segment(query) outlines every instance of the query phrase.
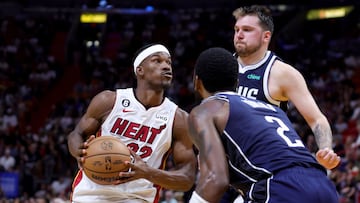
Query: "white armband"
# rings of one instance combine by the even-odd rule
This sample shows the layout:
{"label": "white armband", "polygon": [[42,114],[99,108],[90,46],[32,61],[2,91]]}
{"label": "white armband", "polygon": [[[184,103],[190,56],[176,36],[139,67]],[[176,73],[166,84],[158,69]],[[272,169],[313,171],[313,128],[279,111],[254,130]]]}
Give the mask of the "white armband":
{"label": "white armband", "polygon": [[189,201],[189,203],[209,203],[208,201],[204,200],[201,196],[196,193],[196,191],[193,191],[192,195]]}

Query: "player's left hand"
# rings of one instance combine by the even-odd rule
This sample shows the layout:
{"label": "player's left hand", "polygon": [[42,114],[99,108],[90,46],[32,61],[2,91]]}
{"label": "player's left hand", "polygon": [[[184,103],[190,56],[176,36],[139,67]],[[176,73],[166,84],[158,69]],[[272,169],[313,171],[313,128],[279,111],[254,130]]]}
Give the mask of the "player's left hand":
{"label": "player's left hand", "polygon": [[116,181],[115,184],[120,184],[134,180],[141,178],[146,178],[146,176],[150,174],[148,171],[149,167],[141,158],[140,156],[136,154],[133,150],[129,149],[132,157],[133,157],[133,160],[130,162],[126,161],[125,163],[128,165],[129,169],[129,171],[127,172],[120,172],[119,175],[119,180]]}
{"label": "player's left hand", "polygon": [[316,158],[319,163],[327,169],[330,169],[328,170],[335,168],[340,162],[340,158],[333,150],[328,148],[323,148],[325,149],[320,149],[316,154]]}

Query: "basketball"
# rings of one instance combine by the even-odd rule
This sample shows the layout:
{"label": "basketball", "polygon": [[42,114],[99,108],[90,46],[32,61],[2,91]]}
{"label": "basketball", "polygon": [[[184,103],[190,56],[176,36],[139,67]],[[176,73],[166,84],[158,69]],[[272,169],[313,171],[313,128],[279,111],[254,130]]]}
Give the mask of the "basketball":
{"label": "basketball", "polygon": [[94,182],[98,184],[105,185],[113,184],[112,183],[119,178],[119,172],[128,171],[128,167],[123,163],[126,161],[130,161],[131,159],[130,152],[126,145],[119,139],[115,137],[111,136],[101,136],[96,138],[90,142],[88,147],[83,166],[83,170],[88,178],[90,178]]}

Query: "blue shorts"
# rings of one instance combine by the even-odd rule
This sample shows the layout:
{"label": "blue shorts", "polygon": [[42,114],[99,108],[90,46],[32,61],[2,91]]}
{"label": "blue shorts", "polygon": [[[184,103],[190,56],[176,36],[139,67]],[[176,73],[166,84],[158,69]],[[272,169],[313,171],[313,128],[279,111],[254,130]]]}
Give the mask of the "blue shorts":
{"label": "blue shorts", "polygon": [[334,183],[328,178],[324,172],[319,169],[314,168],[292,167],[274,174],[272,178],[266,179],[253,184],[244,201],[244,202],[259,203],[339,203],[339,198]]}

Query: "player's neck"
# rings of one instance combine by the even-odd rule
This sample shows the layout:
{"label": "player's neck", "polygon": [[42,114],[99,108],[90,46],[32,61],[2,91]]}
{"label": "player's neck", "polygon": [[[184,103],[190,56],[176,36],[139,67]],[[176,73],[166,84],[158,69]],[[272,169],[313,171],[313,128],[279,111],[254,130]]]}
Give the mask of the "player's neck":
{"label": "player's neck", "polygon": [[163,90],[159,91],[157,91],[149,89],[141,89],[137,88],[135,89],[134,90],[134,94],[136,98],[146,109],[157,106],[161,105],[161,104],[164,100],[164,92]]}
{"label": "player's neck", "polygon": [[267,51],[265,50],[266,51],[262,51],[254,52],[254,53],[247,56],[238,56],[237,60],[241,65],[242,67],[256,64],[262,60],[266,55]]}

